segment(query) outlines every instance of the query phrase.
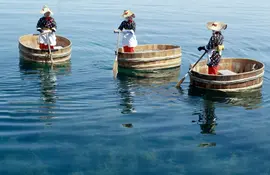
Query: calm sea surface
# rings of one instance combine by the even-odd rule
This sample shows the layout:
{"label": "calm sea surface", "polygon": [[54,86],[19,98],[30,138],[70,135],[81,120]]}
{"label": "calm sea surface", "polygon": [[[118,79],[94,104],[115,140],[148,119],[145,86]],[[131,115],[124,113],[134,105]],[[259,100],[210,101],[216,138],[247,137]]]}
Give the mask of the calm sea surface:
{"label": "calm sea surface", "polygon": [[[207,0],[203,1],[193,0],[139,0],[135,1],[115,0],[51,0],[47,1],[41,0],[0,0],[0,14],[1,18],[0,41],[0,175],[89,175],[125,175],[130,174],[177,175],[218,174],[222,175],[237,174],[270,174],[270,131],[269,108],[270,104],[269,55],[270,2],[266,0],[249,1],[245,0],[233,0],[221,1]],[[228,23],[228,29],[224,31],[225,45],[224,57],[254,58],[265,63],[264,85],[259,91],[232,98],[214,98],[211,94],[207,96],[199,96],[189,88],[189,78],[184,83],[181,90],[174,88],[175,84],[188,70],[189,64],[195,62],[202,53],[198,52],[196,47],[207,44],[211,32],[205,27],[207,21],[218,20]],[[130,9],[136,13],[137,37],[140,44],[170,44],[181,45],[183,54],[181,70],[156,73],[165,77],[144,79],[121,75],[117,79],[113,78],[112,70],[116,40],[116,35],[112,32],[121,22],[121,13],[126,9]],[[58,25],[58,34],[69,38],[73,44],[71,63],[63,67],[37,67],[19,63],[18,38],[23,35],[34,33],[40,10],[45,3],[51,7]]]}

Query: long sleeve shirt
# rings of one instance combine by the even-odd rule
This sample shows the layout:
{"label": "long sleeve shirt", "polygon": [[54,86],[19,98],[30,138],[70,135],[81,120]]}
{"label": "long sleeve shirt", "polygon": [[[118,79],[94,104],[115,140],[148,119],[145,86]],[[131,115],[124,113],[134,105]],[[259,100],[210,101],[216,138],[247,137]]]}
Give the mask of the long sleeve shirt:
{"label": "long sleeve shirt", "polygon": [[222,34],[217,34],[213,36],[212,36],[209,41],[207,45],[204,47],[208,50],[215,49],[218,45],[222,45],[223,43],[224,38]]}

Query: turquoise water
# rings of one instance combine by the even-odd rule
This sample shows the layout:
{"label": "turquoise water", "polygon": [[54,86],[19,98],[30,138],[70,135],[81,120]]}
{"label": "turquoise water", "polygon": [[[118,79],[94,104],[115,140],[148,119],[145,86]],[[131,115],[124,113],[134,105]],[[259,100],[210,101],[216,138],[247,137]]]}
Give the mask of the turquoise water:
{"label": "turquoise water", "polygon": [[[29,174],[45,175],[54,174],[60,175],[108,174],[153,174],[157,175],[172,174],[270,174],[269,161],[270,152],[269,129],[270,124],[268,115],[270,102],[269,91],[269,60],[268,55],[270,48],[268,42],[270,38],[269,31],[270,23],[268,19],[270,12],[267,8],[269,4],[267,0],[249,1],[240,0],[216,1],[207,0],[198,2],[194,0],[186,1],[171,0],[167,1],[159,0],[154,1],[146,0],[129,1],[119,0],[96,1],[90,0],[58,0],[52,1],[16,0],[2,1],[0,3],[1,26],[0,45],[1,59],[0,96],[0,175]],[[201,53],[196,50],[198,46],[206,44],[211,34],[205,27],[206,21],[220,20],[229,24],[225,34],[225,46],[224,57],[253,58],[263,62],[266,66],[263,88],[256,92],[231,98],[215,97],[211,94],[204,96],[198,96],[197,91],[189,88],[189,79],[184,82],[181,90],[174,88],[175,84],[187,71],[190,63],[196,62]],[[137,37],[140,44],[173,44],[181,46],[183,53],[181,70],[158,73],[166,77],[142,79],[121,75],[114,80],[112,70],[116,37],[112,31],[119,26],[122,10],[130,8],[136,13]],[[54,10],[54,16],[58,24],[58,34],[69,38],[73,44],[71,63],[63,67],[36,67],[19,63],[18,38],[23,35],[36,32],[35,25],[40,16],[39,11],[45,2]]]}

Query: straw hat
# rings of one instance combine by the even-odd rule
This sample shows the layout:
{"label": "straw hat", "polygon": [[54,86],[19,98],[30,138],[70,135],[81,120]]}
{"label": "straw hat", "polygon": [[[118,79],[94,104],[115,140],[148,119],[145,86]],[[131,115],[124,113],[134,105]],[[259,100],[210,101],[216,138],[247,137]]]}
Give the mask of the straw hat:
{"label": "straw hat", "polygon": [[40,12],[42,14],[46,14],[44,13],[50,12],[51,15],[53,15],[53,12],[49,9],[50,8],[46,5],[45,4]]}
{"label": "straw hat", "polygon": [[207,27],[209,30],[220,31],[223,29],[225,30],[227,28],[227,24],[226,24],[222,22],[208,22],[207,25]]}
{"label": "straw hat", "polygon": [[131,11],[129,10],[124,10],[124,13],[123,11],[122,17],[126,18],[131,16],[135,14]]}

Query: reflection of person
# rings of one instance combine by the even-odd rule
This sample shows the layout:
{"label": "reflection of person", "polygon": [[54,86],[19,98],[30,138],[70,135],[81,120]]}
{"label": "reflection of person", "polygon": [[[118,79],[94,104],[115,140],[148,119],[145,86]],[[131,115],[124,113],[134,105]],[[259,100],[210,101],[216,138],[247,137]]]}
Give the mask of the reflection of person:
{"label": "reflection of person", "polygon": [[133,104],[132,93],[133,92],[131,92],[127,89],[120,89],[120,92],[122,101],[120,105],[123,106],[124,106],[124,107],[121,113],[126,114],[132,113],[135,110],[132,104]]}
{"label": "reflection of person", "polygon": [[120,105],[124,107],[121,113],[126,114],[128,114],[134,112],[135,110],[133,106],[133,100],[134,92],[132,92],[129,86],[129,81],[126,76],[120,76],[119,74],[119,89],[118,89],[121,96],[121,101]]}
{"label": "reflection of person", "polygon": [[[39,45],[40,49],[48,49],[48,40],[50,43],[51,49],[54,49],[54,47],[56,44],[56,38],[55,34],[57,26],[56,21],[51,17],[53,13],[52,12],[49,8],[45,5],[42,9],[40,13],[44,15],[44,16],[40,18],[37,24],[37,31],[41,32],[40,33],[39,40]],[[46,33],[49,32],[48,34],[43,34]]]}
{"label": "reflection of person", "polygon": [[55,103],[56,101],[55,91],[56,85],[56,75],[52,72],[48,71],[50,70],[46,70],[40,74],[41,82],[41,93],[42,93],[44,97],[43,98],[46,103]]}
{"label": "reflection of person", "polygon": [[215,111],[214,102],[213,102],[209,100],[204,100],[204,108],[201,114],[199,114],[199,121],[198,121],[200,125],[202,135],[203,134],[215,134],[216,118]]}
{"label": "reflection of person", "polygon": [[[32,83],[38,83],[40,86],[40,99],[43,101],[39,103],[41,106],[39,108],[40,114],[39,118],[43,120],[48,120],[54,117],[54,112],[55,104],[57,99],[56,94],[56,83],[57,79],[55,71],[52,71],[50,67],[46,67],[46,66],[39,67],[39,65],[32,64],[28,62],[24,62],[22,59],[20,62],[20,71],[23,73],[20,75],[24,76],[21,78],[24,80],[28,78],[26,77],[32,76],[35,74],[37,75],[34,77],[39,79],[39,81],[32,81]],[[50,125],[52,123],[46,123],[46,125]]]}
{"label": "reflection of person", "polygon": [[137,45],[137,41],[135,33],[136,29],[136,24],[133,18],[135,18],[135,14],[129,10],[125,10],[122,16],[122,17],[126,19],[122,22],[118,28],[118,30],[114,30],[115,33],[119,33],[119,29],[123,34],[123,40],[122,40],[124,52],[134,52],[134,47],[138,46]]}
{"label": "reflection of person", "polygon": [[29,62],[28,61],[20,60],[20,64],[19,65],[22,78],[22,80],[29,80],[31,84],[37,85],[40,86],[40,90],[39,113],[40,113],[39,118],[46,121],[46,125],[50,125],[52,124],[47,121],[55,117],[55,110],[57,99],[57,78],[60,76],[65,76],[69,75],[70,71],[70,64],[66,64],[65,66],[61,65],[61,67],[54,66],[52,70],[52,66],[38,64]]}

